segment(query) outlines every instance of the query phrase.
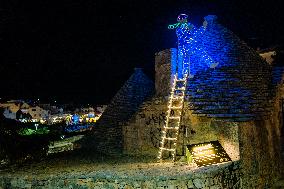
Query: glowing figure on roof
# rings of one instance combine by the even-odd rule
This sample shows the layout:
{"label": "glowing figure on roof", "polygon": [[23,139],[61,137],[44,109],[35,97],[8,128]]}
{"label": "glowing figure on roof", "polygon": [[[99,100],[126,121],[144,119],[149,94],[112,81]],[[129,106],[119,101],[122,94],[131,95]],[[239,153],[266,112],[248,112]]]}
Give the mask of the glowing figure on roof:
{"label": "glowing figure on roof", "polygon": [[[218,64],[218,62],[214,61],[202,48],[198,39],[200,38],[206,29],[207,25],[206,20],[200,28],[196,28],[193,24],[189,23],[187,19],[189,17],[185,14],[180,14],[177,19],[178,23],[173,25],[169,25],[168,29],[176,29],[176,32],[178,40],[178,78],[183,77],[183,74],[189,74],[189,77],[192,78],[196,71],[195,69],[191,69],[197,66],[207,68],[215,68]],[[196,64],[198,63],[200,65],[192,65],[190,64],[192,61]],[[199,59],[197,61],[193,59]]]}

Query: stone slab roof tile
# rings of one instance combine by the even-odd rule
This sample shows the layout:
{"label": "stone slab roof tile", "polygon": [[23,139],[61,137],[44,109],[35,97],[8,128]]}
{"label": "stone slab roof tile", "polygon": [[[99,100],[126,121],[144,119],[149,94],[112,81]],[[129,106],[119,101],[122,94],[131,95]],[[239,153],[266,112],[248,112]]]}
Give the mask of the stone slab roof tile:
{"label": "stone slab roof tile", "polygon": [[196,72],[194,78],[188,79],[188,85],[186,93],[188,106],[193,110],[193,114],[204,115],[217,118],[231,117],[246,118],[243,120],[252,119],[270,114],[271,106],[271,100],[273,98],[272,73],[272,67],[260,57],[258,53],[249,47],[228,29],[217,23],[211,25],[200,39],[202,46],[211,57],[220,64],[214,69],[205,69],[196,65],[203,65],[196,59],[191,63],[195,65]]}

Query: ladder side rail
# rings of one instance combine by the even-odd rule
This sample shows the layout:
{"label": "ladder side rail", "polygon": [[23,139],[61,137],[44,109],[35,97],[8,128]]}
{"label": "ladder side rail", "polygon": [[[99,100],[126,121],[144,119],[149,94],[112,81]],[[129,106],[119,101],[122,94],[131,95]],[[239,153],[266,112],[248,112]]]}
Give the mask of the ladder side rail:
{"label": "ladder side rail", "polygon": [[169,99],[167,109],[168,107],[167,114],[165,122],[162,133],[162,139],[160,143],[161,143],[161,148],[160,146],[159,152],[158,159],[161,159],[162,157],[163,150],[165,150],[164,145],[167,132],[167,129],[169,125],[168,126],[169,122],[169,119],[171,111],[172,102],[173,98],[176,85],[177,78],[177,74],[175,74],[174,77],[174,81],[172,87],[172,88]]}
{"label": "ladder side rail", "polygon": [[[178,122],[178,126],[177,124],[178,129],[176,131],[176,142],[174,142],[174,147],[175,151],[172,154],[172,160],[175,161],[176,155],[176,148],[178,140],[179,132],[180,124],[182,119],[182,115],[183,107],[184,103],[185,91],[182,91],[182,96],[183,98],[181,100],[181,105],[182,107],[179,113],[180,118]],[[184,84],[185,89],[187,85],[187,73],[183,75],[184,83]]]}

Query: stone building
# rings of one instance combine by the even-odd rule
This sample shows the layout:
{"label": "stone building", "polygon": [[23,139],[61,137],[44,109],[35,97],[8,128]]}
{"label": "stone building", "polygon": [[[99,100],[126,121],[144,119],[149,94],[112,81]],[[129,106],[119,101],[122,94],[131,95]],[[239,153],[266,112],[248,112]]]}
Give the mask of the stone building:
{"label": "stone building", "polygon": [[[262,188],[269,187],[279,176],[279,169],[281,165],[280,150],[280,141],[283,134],[283,106],[282,102],[283,96],[283,69],[267,62],[253,49],[249,47],[232,32],[218,23],[216,19],[209,22],[206,30],[201,38],[202,46],[211,57],[220,64],[214,69],[203,69],[195,66],[196,72],[193,78],[188,78],[187,86],[181,125],[177,148],[177,156],[185,156],[185,149],[187,145],[196,144],[218,140],[231,159],[239,165],[239,173],[237,177],[242,178],[242,187],[247,188]],[[132,102],[136,101],[125,92],[118,93],[103,115],[100,126],[106,127],[108,131],[98,129],[96,133],[104,133],[104,140],[107,135],[107,141],[100,142],[97,149],[110,153],[113,146],[127,154],[157,156],[161,134],[166,115],[168,98],[173,76],[176,70],[177,60],[177,50],[173,48],[156,53],[155,58],[155,93],[149,100],[150,88],[145,93],[147,95],[137,101],[134,106],[128,106],[132,110],[124,112],[120,108],[125,101]],[[125,86],[120,91],[131,91],[132,87]],[[141,88],[147,89],[143,78]],[[140,97],[143,89],[134,94]],[[109,115],[119,115],[113,112],[119,112],[121,118]]]}
{"label": "stone building", "polygon": [[115,154],[122,153],[123,147],[122,123],[128,120],[137,110],[141,103],[146,100],[154,94],[154,85],[152,81],[144,74],[141,68],[135,68],[134,72],[117,93],[113,98],[104,111],[100,118],[96,123],[93,135],[85,138],[82,142],[82,147],[95,147],[99,151],[106,154]]}

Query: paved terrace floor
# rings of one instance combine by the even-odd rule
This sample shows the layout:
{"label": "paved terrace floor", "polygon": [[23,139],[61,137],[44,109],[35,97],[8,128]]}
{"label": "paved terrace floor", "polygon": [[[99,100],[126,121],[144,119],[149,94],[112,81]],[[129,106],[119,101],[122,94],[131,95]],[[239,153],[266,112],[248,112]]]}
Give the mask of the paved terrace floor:
{"label": "paved terrace floor", "polygon": [[41,161],[35,162],[27,162],[22,165],[15,165],[0,169],[0,177],[34,177],[39,178],[50,177],[66,175],[79,175],[96,174],[115,175],[124,177],[127,176],[137,176],[141,175],[145,176],[149,175],[150,176],[160,175],[169,176],[176,175],[177,173],[184,174],[193,170],[198,169],[192,165],[188,165],[184,162],[179,162],[173,163],[171,162],[157,163],[154,157],[130,156],[123,156],[111,157],[99,155],[95,153],[91,153],[87,154],[79,151],[77,152],[71,152],[58,155],[54,155]]}
{"label": "paved terrace floor", "polygon": [[[154,157],[132,156],[122,156],[112,157],[99,155],[95,152],[90,152],[79,151],[75,152],[63,153],[51,156],[41,161],[35,162],[30,162],[20,165],[15,165],[0,169],[0,180],[7,179],[14,179],[18,178],[23,179],[49,180],[61,178],[82,178],[97,177],[106,178],[111,180],[119,178],[121,179],[130,178],[134,179],[161,178],[168,179],[186,177],[193,174],[199,174],[230,165],[231,162],[199,169],[193,165],[189,165],[183,162],[177,162],[173,163],[171,162],[157,163]],[[276,183],[274,188],[284,188],[284,179],[283,179]]]}

